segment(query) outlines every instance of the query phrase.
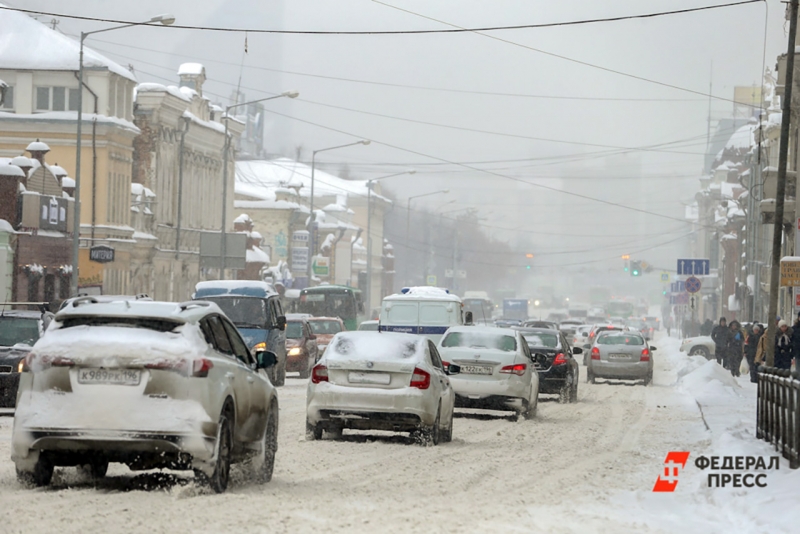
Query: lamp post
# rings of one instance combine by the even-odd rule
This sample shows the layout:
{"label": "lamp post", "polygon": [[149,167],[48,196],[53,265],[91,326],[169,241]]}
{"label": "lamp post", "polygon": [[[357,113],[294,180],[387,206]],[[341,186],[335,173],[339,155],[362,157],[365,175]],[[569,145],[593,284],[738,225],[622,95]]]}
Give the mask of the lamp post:
{"label": "lamp post", "polygon": [[120,25],[108,28],[86,32],[81,32],[80,36],[79,61],[79,81],[77,111],[77,129],[76,152],[74,203],[73,226],[73,254],[71,280],[71,293],[77,297],[79,280],[78,276],[80,229],[80,203],[81,169],[82,133],[82,116],[84,57],[84,41],[89,35],[136,26],[158,23],[167,26],[174,23],[175,17],[170,14],[162,14],[141,23]]}
{"label": "lamp post", "polygon": [[228,130],[228,126],[230,118],[230,111],[235,108],[248,105],[285,97],[295,99],[300,93],[296,91],[287,91],[278,95],[227,106],[224,117],[225,123],[223,158],[222,210],[220,252],[220,279],[225,280],[225,272],[227,251],[226,246],[226,235],[227,197],[228,163],[230,145],[230,139]]}
{"label": "lamp post", "polygon": [[368,307],[368,314],[371,309],[372,281],[372,245],[371,222],[372,213],[371,206],[371,195],[373,186],[373,182],[401,175],[407,174],[412,175],[416,173],[415,169],[402,172],[396,173],[368,180],[367,186],[368,190],[367,203],[367,209],[368,213],[367,222],[367,288],[365,301]]}
{"label": "lamp post", "polygon": [[[407,214],[406,237],[406,248],[407,256],[410,256],[409,252],[410,250],[410,223],[411,201],[418,198],[440,194],[448,194],[450,189],[445,189],[424,194],[412,196],[407,199]],[[409,267],[410,263],[406,260],[405,279],[408,284]]]}
{"label": "lamp post", "polygon": [[313,225],[315,221],[314,212],[315,177],[315,163],[316,153],[323,152],[339,149],[357,145],[369,145],[371,141],[366,139],[354,142],[316,150],[312,152],[311,179],[310,205],[309,224],[309,253],[307,271],[308,280],[307,283],[310,287],[313,274],[312,256],[313,248]]}

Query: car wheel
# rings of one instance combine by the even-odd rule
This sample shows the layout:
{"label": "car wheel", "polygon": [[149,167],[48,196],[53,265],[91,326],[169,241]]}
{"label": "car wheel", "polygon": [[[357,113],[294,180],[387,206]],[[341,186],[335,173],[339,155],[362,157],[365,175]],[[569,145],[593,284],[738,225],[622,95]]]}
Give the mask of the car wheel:
{"label": "car wheel", "polygon": [[707,359],[711,358],[710,357],[710,353],[706,347],[696,346],[691,349],[689,353],[690,356],[702,356]]}
{"label": "car wheel", "polygon": [[220,417],[218,425],[218,431],[216,449],[216,458],[213,472],[210,478],[201,471],[195,470],[195,476],[200,479],[201,484],[210,486],[215,493],[221,493],[225,491],[228,485],[230,476],[231,458],[233,443],[231,424],[227,412],[223,412]]}
{"label": "car wheel", "polygon": [[566,385],[559,389],[559,397],[558,402],[561,404],[566,403],[570,401],[571,393],[571,389],[572,389],[570,385]]}
{"label": "car wheel", "polygon": [[569,401],[570,403],[574,403],[578,402],[578,386],[579,378],[577,374],[576,377],[570,389],[570,394]]}
{"label": "car wheel", "polygon": [[278,445],[277,441],[278,427],[278,410],[277,405],[273,404],[270,408],[264,435],[262,440],[261,457],[256,465],[256,477],[259,483],[267,483],[271,481],[274,469],[275,458]]}
{"label": "car wheel", "polygon": [[535,418],[537,413],[538,405],[538,395],[536,398],[532,398],[531,401],[527,401],[523,400],[524,410],[522,414],[525,420],[530,420]]}
{"label": "car wheel", "polygon": [[16,470],[17,479],[20,483],[31,486],[42,487],[50,484],[54,471],[54,465],[49,456],[44,453],[40,453],[39,457],[32,472]]}
{"label": "car wheel", "polygon": [[108,469],[109,463],[106,459],[100,459],[93,459],[90,463],[80,466],[79,465],[79,470],[90,478],[95,480],[105,478]]}
{"label": "car wheel", "polygon": [[272,383],[277,387],[283,386],[285,384],[286,370],[286,364],[285,360],[280,366],[276,366],[276,371],[275,381]]}
{"label": "car wheel", "polygon": [[306,441],[322,440],[323,429],[319,424],[313,425],[306,419]]}
{"label": "car wheel", "polygon": [[653,374],[651,370],[646,377],[644,381],[644,385],[647,386],[651,384],[653,379]]}
{"label": "car wheel", "polygon": [[591,369],[587,370],[587,383],[595,384],[596,382],[596,380],[593,372],[592,372]]}
{"label": "car wheel", "polygon": [[441,435],[440,439],[442,443],[448,443],[452,441],[453,429],[453,425],[454,415],[452,412],[447,427],[441,430]]}
{"label": "car wheel", "polygon": [[441,436],[441,427],[440,429],[441,421],[441,405],[438,407],[436,417],[432,426],[422,426],[419,430],[419,441],[422,446],[435,446],[439,444]]}

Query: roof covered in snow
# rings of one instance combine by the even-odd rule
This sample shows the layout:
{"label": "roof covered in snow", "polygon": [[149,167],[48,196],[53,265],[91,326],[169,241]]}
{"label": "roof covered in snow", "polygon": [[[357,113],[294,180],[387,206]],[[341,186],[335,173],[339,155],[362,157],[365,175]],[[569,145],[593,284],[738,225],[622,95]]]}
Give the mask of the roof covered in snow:
{"label": "roof covered in snow", "polygon": [[188,62],[180,65],[178,71],[178,75],[197,75],[204,74],[205,70],[203,65],[199,63],[194,63]]}
{"label": "roof covered in snow", "polygon": [[[79,41],[53,30],[23,13],[0,8],[0,69],[25,70],[79,71]],[[130,71],[102,55],[84,46],[84,67],[90,69],[103,68],[135,82],[135,77]]]}

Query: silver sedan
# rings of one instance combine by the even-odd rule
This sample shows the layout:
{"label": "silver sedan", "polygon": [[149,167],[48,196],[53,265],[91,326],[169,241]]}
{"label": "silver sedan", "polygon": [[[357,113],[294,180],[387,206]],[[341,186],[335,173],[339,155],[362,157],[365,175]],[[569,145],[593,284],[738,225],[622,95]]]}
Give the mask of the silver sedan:
{"label": "silver sedan", "polygon": [[595,383],[597,378],[612,379],[643,380],[645,385],[651,384],[653,376],[653,357],[652,352],[656,350],[655,347],[650,347],[642,335],[638,333],[619,331],[610,331],[600,334],[591,349],[587,372],[587,382]]}

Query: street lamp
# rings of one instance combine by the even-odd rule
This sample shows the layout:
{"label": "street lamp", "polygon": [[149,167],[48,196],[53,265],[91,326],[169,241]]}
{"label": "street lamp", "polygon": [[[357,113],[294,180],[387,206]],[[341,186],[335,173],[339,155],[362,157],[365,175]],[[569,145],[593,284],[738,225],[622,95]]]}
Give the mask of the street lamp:
{"label": "street lamp", "polygon": [[415,169],[402,172],[396,173],[368,180],[367,186],[368,188],[367,208],[368,212],[367,225],[367,288],[365,301],[368,307],[368,314],[371,307],[372,272],[372,246],[371,223],[371,195],[373,184],[376,181],[407,174],[412,175],[416,173]]}
{"label": "street lamp", "polygon": [[317,153],[339,149],[357,145],[369,145],[371,141],[366,139],[355,142],[316,150],[312,152],[311,179],[310,205],[309,226],[309,253],[307,270],[308,276],[307,286],[310,286],[313,275],[312,257],[313,243],[313,223],[315,222],[314,209],[315,177],[315,159]]}
{"label": "street lamp", "polygon": [[170,14],[161,14],[141,23],[119,25],[108,28],[86,32],[81,32],[80,37],[79,62],[79,81],[77,111],[77,131],[74,200],[73,229],[73,254],[71,280],[71,293],[77,297],[79,280],[78,276],[80,229],[80,202],[81,168],[82,132],[82,106],[84,61],[84,41],[89,35],[136,26],[158,23],[168,26],[175,22],[175,17]]}
{"label": "street lamp", "polygon": [[[449,189],[441,190],[418,195],[412,196],[407,199],[407,214],[406,237],[406,246],[407,256],[410,249],[410,222],[411,202],[413,199],[440,194],[449,194]],[[405,277],[407,283],[408,281],[408,269],[409,263],[407,260],[406,265],[406,270]]]}
{"label": "street lamp", "polygon": [[228,126],[230,118],[230,111],[235,108],[248,105],[285,97],[294,99],[299,96],[299,92],[295,91],[286,91],[280,94],[256,100],[227,106],[224,117],[225,121],[225,140],[223,156],[223,180],[222,203],[221,236],[220,253],[221,257],[220,270],[220,279],[225,280],[225,271],[227,251],[226,246],[226,236],[227,196],[228,161],[230,146],[230,140],[228,130]]}

